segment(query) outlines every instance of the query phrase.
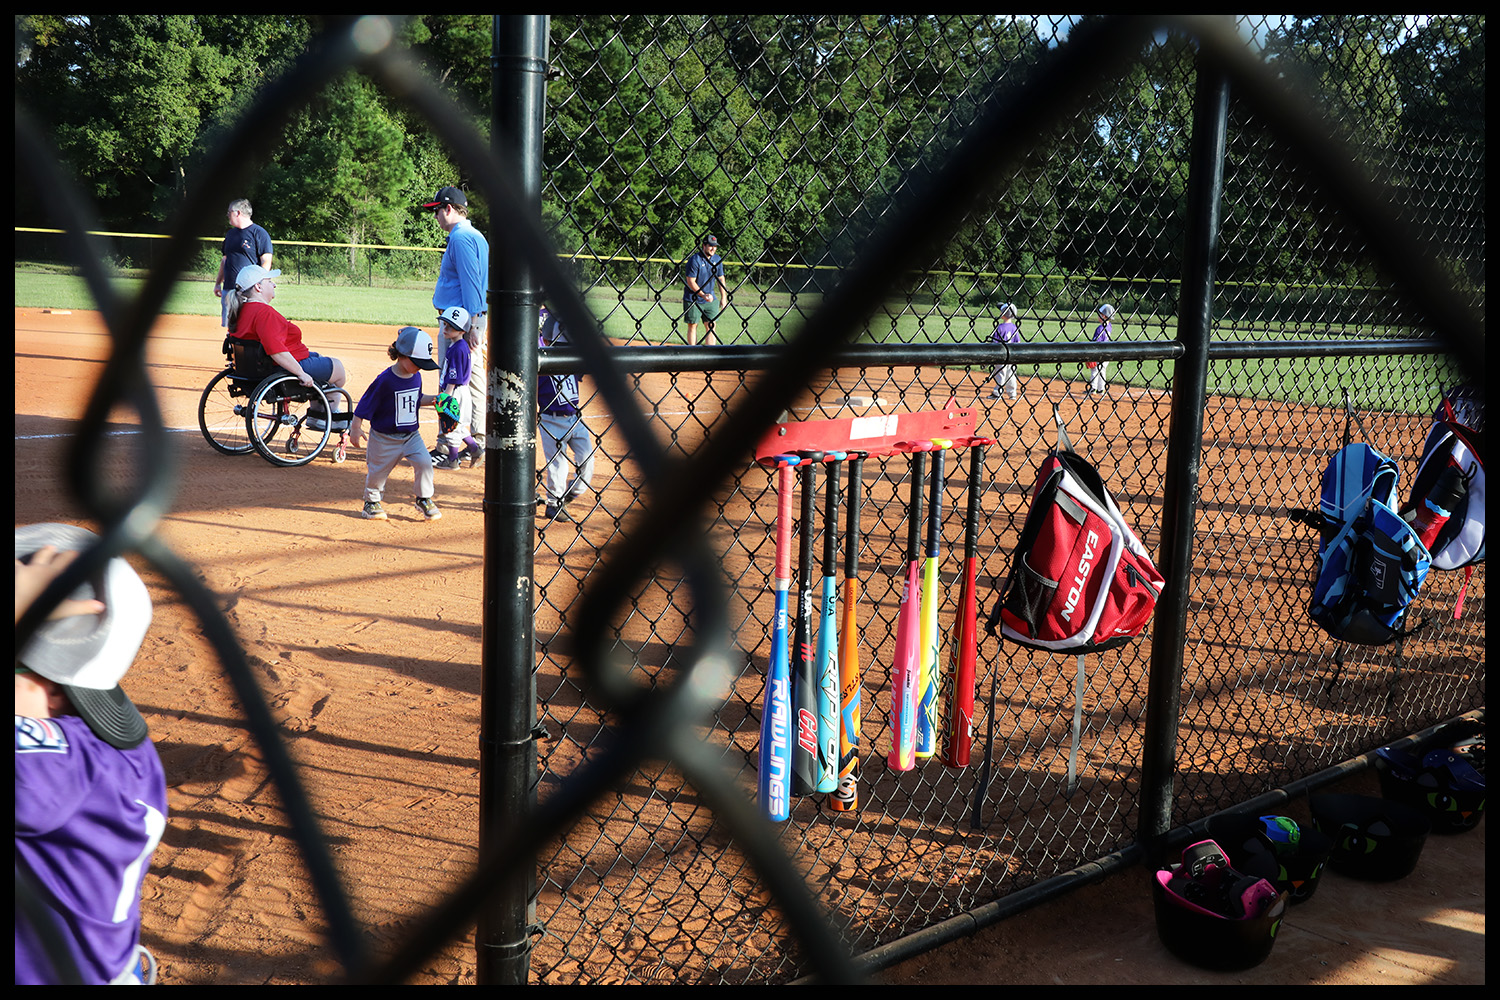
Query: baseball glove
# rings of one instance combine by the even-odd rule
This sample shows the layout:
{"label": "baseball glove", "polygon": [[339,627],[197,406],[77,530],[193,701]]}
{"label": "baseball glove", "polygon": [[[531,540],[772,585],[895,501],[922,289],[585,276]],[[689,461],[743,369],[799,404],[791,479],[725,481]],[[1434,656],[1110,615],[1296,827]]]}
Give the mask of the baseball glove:
{"label": "baseball glove", "polygon": [[444,416],[456,422],[461,415],[460,401],[457,396],[447,393],[439,393],[436,402],[436,409],[440,416]]}

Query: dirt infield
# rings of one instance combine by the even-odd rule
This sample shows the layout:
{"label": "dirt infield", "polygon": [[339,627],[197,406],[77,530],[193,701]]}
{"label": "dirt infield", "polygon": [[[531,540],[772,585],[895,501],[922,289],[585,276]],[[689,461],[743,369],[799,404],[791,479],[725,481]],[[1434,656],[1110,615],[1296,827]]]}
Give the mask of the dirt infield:
{"label": "dirt infield", "polygon": [[[483,475],[475,469],[436,473],[441,520],[427,523],[409,502],[411,470],[398,468],[387,492],[388,523],[362,520],[363,453],[292,469],[212,451],[197,431],[198,396],[222,364],[219,329],[209,317],[162,317],[151,337],[150,362],[180,478],[160,533],[218,592],[279,718],[374,948],[390,945],[472,868],[477,837]],[[322,944],[322,923],[284,818],[216,660],[193,617],[161,581],[146,574],[157,608],[152,630],[125,686],[148,720],[168,775],[171,818],[145,886],[146,935],[168,983],[323,983],[339,973]],[[722,861],[739,855],[671,775],[599,806],[598,831],[635,862],[625,884],[584,856],[547,865],[539,916],[549,923],[532,976],[545,982],[695,980],[678,963],[699,959],[706,938],[739,940],[709,964],[726,978],[789,974],[751,954],[783,933],[748,873]],[[1184,701],[1202,712],[1193,722],[1216,742],[1184,745],[1183,766],[1278,753],[1285,762],[1338,750],[1327,734],[1365,724],[1355,680],[1320,662],[1314,674],[1325,699],[1303,729],[1280,727],[1265,702],[1304,697],[1277,676],[1305,643],[1285,612],[1306,569],[1304,548],[1276,509],[1224,501],[1206,485],[1202,534],[1250,537],[1266,552],[1271,596],[1250,616],[1229,612],[1221,632],[1192,634],[1189,641],[1243,649],[1235,666],[1255,683],[1221,692],[1190,667]],[[1010,816],[1109,815],[1110,835],[1123,837],[1132,803],[1149,643],[1100,661],[1089,676],[1082,798],[1058,799],[1073,686],[1023,655],[1010,659],[996,716]],[[972,778],[926,777],[955,815],[937,827],[889,807],[837,827],[807,801],[796,815],[818,821],[792,850],[820,858],[809,872],[825,897],[887,937],[899,914],[938,912],[967,896],[963,872],[999,865],[1013,878],[1048,874],[1042,862],[1007,837],[958,830]],[[596,497],[580,525],[537,522],[538,690],[551,739],[540,746],[544,784],[588,758],[604,717],[587,703],[560,634],[580,587],[612,534],[627,529],[645,483],[604,421]],[[97,314],[16,309],[15,523],[83,520],[62,481],[61,458],[108,350]],[[753,756],[765,619],[766,519],[775,509],[754,469],[724,499],[713,532],[738,602],[745,665],[708,735],[709,742]],[[1169,406],[1165,393],[1119,388],[1108,411],[1073,393],[1056,395],[1078,445],[1090,449],[1129,517],[1150,526]],[[889,662],[904,534],[904,458],[868,468],[866,605],[871,663]],[[1028,416],[986,424],[996,439],[991,517],[994,544],[981,570],[988,587],[998,582],[1031,485],[1028,454],[1050,435],[1050,393],[1031,386]],[[1283,406],[1274,440],[1215,429],[1213,476],[1230,485],[1255,474],[1275,496],[1306,498],[1294,465],[1267,472],[1256,448],[1305,449],[1331,419]],[[642,377],[664,443],[690,449],[740,384],[733,374]],[[931,406],[950,390],[975,395],[982,373],[880,370],[818,387],[821,400],[877,395],[893,410]],[[669,579],[654,577],[616,631],[645,674],[673,670],[675,606]],[[388,328],[302,322],[306,342],[344,361],[355,397],[387,363]],[[472,934],[427,964],[418,983],[474,983]],[[131,482],[132,415],[120,413],[101,478],[122,485]],[[884,756],[884,669],[866,682],[866,734],[872,757]],[[911,801],[914,785],[871,765],[866,795],[885,805]],[[1013,963],[979,971],[947,981],[1050,980],[1016,974]],[[715,846],[717,862],[660,847],[672,838]],[[685,891],[663,900],[649,873],[672,867]],[[1454,639],[1442,651],[1456,663],[1483,662],[1482,631],[1477,650]],[[1402,674],[1377,693],[1387,703],[1421,695]],[[609,882],[622,910],[599,918],[589,908]],[[1233,576],[1247,571],[1210,543],[1202,556]],[[1232,600],[1207,582],[1192,595],[1199,605]],[[962,462],[950,461],[950,503],[963,496]],[[841,868],[869,881],[862,891],[834,883]],[[594,934],[610,941],[606,956],[574,943]],[[945,525],[946,551],[962,543],[960,518]],[[669,915],[637,927],[628,906]],[[842,828],[842,856],[816,850]],[[1075,846],[1040,847],[1050,863]],[[898,899],[883,895],[891,881],[905,884]],[[1473,613],[1483,622],[1482,577]]]}

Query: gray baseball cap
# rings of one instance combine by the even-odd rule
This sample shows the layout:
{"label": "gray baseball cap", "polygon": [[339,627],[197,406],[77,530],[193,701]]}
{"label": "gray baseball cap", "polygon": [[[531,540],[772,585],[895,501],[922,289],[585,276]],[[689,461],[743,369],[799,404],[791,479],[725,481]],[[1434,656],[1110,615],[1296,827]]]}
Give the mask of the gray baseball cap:
{"label": "gray baseball cap", "polygon": [[426,370],[436,370],[439,364],[433,359],[434,345],[431,336],[419,328],[408,326],[400,329],[395,346],[397,352],[409,358],[418,368]]}
{"label": "gray baseball cap", "polygon": [[[81,717],[102,740],[120,749],[129,749],[146,740],[147,724],[118,684],[134,661],[151,621],[152,604],[144,583],[124,559],[115,557],[68,596],[75,600],[100,600],[106,609],[100,614],[72,616],[43,622],[16,658],[18,663],[36,674],[60,685]],[[98,536],[86,529],[56,522],[15,528],[15,559],[25,562],[40,549],[50,545],[61,551],[84,551],[98,542]]]}

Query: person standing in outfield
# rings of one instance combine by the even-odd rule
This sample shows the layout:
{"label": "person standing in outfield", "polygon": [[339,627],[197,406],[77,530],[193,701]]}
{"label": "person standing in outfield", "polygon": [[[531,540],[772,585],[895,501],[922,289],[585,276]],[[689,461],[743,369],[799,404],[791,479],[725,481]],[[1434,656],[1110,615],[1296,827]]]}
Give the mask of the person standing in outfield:
{"label": "person standing in outfield", "polygon": [[[1097,315],[1100,321],[1093,334],[1092,341],[1096,343],[1108,343],[1112,330],[1111,321],[1115,313],[1114,307],[1106,303],[1098,306]],[[1089,366],[1091,370],[1089,392],[1099,394],[1107,393],[1107,361],[1090,361]]]}
{"label": "person standing in outfield", "polygon": [[691,346],[697,344],[697,325],[701,320],[705,328],[704,345],[717,344],[715,333],[716,320],[722,310],[729,303],[723,260],[717,253],[718,242],[715,236],[706,234],[699,249],[689,256],[684,267],[684,319],[687,325],[687,343]]}
{"label": "person standing in outfield", "polygon": [[[156,961],[141,943],[141,888],[151,857],[166,828],[167,794],[163,769],[143,718],[119,686],[141,647],[153,610],[145,585],[123,558],[113,558],[86,580],[34,633],[15,659],[14,827],[16,880],[14,984],[60,984],[65,975],[45,941],[62,943],[83,984],[145,985],[156,982]],[[65,524],[41,524],[15,528],[17,618],[75,556],[99,540],[91,531]],[[38,932],[38,920],[50,924],[50,935]]]}
{"label": "person standing in outfield", "polygon": [[[437,223],[448,235],[432,302],[440,315],[457,305],[469,315],[468,341],[471,346],[471,371],[469,386],[472,419],[470,429],[478,447],[470,453],[471,468],[483,462],[487,412],[487,373],[486,364],[489,263],[489,243],[469,221],[466,195],[458,187],[444,186],[422,208],[433,210]],[[436,359],[440,366],[446,357],[447,338],[439,337]]]}
{"label": "person standing in outfield", "polygon": [[419,408],[436,403],[436,395],[423,395],[420,372],[437,370],[432,339],[426,332],[414,327],[403,327],[387,352],[394,364],[380,374],[365,391],[356,407],[348,438],[353,447],[360,447],[365,436],[364,423],[370,423],[369,445],[366,450],[367,470],[362,516],[367,519],[387,520],[382,501],[389,475],[403,459],[413,465],[417,508],[426,520],[437,520],[442,516],[432,499],[434,490],[433,460],[422,439],[419,427]]}
{"label": "person standing in outfield", "polygon": [[228,205],[228,217],[230,225],[222,244],[222,256],[214,287],[214,295],[221,298],[221,326],[228,328],[230,304],[236,278],[244,267],[255,265],[270,269],[273,258],[273,248],[271,240],[265,229],[252,222],[252,208],[247,199],[238,199]]}
{"label": "person standing in outfield", "polygon": [[440,336],[450,342],[438,381],[440,392],[452,395],[458,403],[459,415],[455,418],[439,416],[440,432],[436,447],[432,453],[435,468],[447,470],[459,469],[463,458],[468,457],[471,468],[481,456],[477,444],[471,434],[472,409],[469,391],[473,333],[468,331],[469,317],[462,307],[454,306],[439,316]]}
{"label": "person standing in outfield", "polygon": [[[573,374],[539,376],[538,384],[539,426],[545,464],[544,487],[546,493],[545,516],[550,520],[573,521],[565,507],[590,487],[594,468],[595,441],[584,423],[577,376]],[[546,314],[539,337],[542,348],[569,344],[567,332],[555,317]],[[567,475],[569,451],[576,470],[570,481]]]}
{"label": "person standing in outfield", "polygon": [[[1021,343],[1015,306],[1010,303],[1004,303],[1000,308],[1000,317],[1001,321],[989,339],[993,342],[1009,345]],[[987,397],[991,399],[1000,399],[1003,390],[1006,399],[1017,400],[1018,393],[1017,370],[1014,364],[1003,364],[995,367],[993,374],[995,385]]]}

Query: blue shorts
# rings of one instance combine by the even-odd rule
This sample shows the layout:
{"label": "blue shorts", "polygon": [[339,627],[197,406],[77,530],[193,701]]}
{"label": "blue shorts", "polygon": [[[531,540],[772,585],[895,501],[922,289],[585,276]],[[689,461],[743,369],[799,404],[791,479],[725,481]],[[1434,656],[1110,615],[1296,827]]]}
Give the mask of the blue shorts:
{"label": "blue shorts", "polygon": [[332,381],[334,366],[334,359],[322,356],[316,353],[310,353],[309,357],[299,362],[303,370],[318,383],[326,384]]}

